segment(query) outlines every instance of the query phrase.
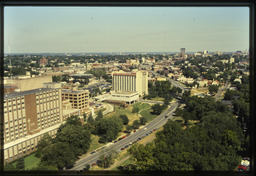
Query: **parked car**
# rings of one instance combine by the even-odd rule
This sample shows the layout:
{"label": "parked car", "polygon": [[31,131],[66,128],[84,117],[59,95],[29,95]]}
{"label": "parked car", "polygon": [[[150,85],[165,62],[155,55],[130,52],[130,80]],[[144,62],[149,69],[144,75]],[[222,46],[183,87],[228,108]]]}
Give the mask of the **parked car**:
{"label": "parked car", "polygon": [[97,152],[96,151],[93,151],[89,154],[93,154]]}
{"label": "parked car", "polygon": [[114,143],[118,142],[119,141],[114,141]]}
{"label": "parked car", "polygon": [[123,148],[125,148],[129,147],[129,145],[127,145]]}
{"label": "parked car", "polygon": [[97,163],[92,163],[91,166],[95,166],[96,164]]}
{"label": "parked car", "polygon": [[141,138],[138,138],[137,141],[141,140]]}
{"label": "parked car", "polygon": [[121,150],[124,150],[124,148],[121,148]]}

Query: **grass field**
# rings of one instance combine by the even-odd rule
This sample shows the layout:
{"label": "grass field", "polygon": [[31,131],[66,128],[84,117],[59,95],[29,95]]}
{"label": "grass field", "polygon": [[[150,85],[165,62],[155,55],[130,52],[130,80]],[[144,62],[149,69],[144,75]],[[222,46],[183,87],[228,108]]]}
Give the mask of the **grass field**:
{"label": "grass field", "polygon": [[164,98],[162,97],[153,97],[155,98],[151,98],[150,100],[155,101],[164,101]]}
{"label": "grass field", "polygon": [[121,163],[117,166],[111,169],[112,170],[118,170],[118,167],[124,165],[133,164],[134,162],[134,160],[130,158],[128,158],[128,159]]}
{"label": "grass field", "polygon": [[[33,153],[25,157],[24,158],[25,166],[25,170],[29,170],[35,167],[37,167],[37,166],[40,161],[40,159],[36,157],[35,158],[35,153]],[[13,166],[16,167],[17,161],[14,161],[16,162],[12,163]]]}
{"label": "grass field", "polygon": [[97,149],[102,146],[106,144],[102,143],[99,143],[98,141],[100,137],[95,135],[91,135],[92,143],[91,142],[90,147],[87,153],[89,153],[94,150]]}
{"label": "grass field", "polygon": [[132,113],[133,108],[136,106],[138,107],[141,112],[140,114],[148,119],[148,121],[149,121],[156,117],[156,115],[151,115],[150,112],[151,111],[150,108],[151,106],[149,104],[145,103],[138,102],[134,104],[129,106],[126,108],[121,108],[118,106],[114,106],[115,110],[114,112],[108,114],[106,117],[117,116],[124,114],[129,118],[129,125],[133,125],[132,124],[134,120],[139,120],[140,116],[139,117],[138,113]]}

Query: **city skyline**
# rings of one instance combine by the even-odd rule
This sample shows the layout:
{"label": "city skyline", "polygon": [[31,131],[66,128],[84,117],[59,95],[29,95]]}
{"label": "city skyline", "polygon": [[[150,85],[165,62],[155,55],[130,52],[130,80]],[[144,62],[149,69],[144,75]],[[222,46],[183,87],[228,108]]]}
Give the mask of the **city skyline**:
{"label": "city skyline", "polygon": [[186,48],[186,52],[193,52],[207,50],[212,52],[217,51],[228,52],[240,50],[244,50],[249,48],[249,8],[245,7],[6,7],[4,13],[4,40],[5,54],[10,53],[85,53],[108,52],[179,52],[180,48]]}

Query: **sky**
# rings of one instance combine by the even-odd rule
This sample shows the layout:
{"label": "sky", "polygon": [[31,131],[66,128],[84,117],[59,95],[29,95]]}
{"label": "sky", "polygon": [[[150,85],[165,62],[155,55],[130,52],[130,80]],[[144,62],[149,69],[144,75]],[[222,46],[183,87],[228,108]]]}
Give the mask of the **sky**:
{"label": "sky", "polygon": [[229,52],[240,50],[244,51],[249,48],[249,7],[4,7],[4,49],[5,53],[76,53],[107,52],[178,52],[182,48],[186,48],[186,52],[194,52],[206,50],[212,52],[216,51]]}

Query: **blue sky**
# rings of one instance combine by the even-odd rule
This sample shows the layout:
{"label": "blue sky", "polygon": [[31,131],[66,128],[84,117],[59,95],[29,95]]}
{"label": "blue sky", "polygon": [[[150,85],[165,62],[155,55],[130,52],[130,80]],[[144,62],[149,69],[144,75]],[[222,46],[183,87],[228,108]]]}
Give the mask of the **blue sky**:
{"label": "blue sky", "polygon": [[8,53],[8,39],[10,42],[10,53],[32,53],[47,52],[51,53],[88,52],[174,52],[179,50],[184,47],[189,52],[206,50],[211,51],[231,51],[244,50],[249,48],[249,8],[245,7],[5,7],[4,12],[4,26],[5,52]]}

